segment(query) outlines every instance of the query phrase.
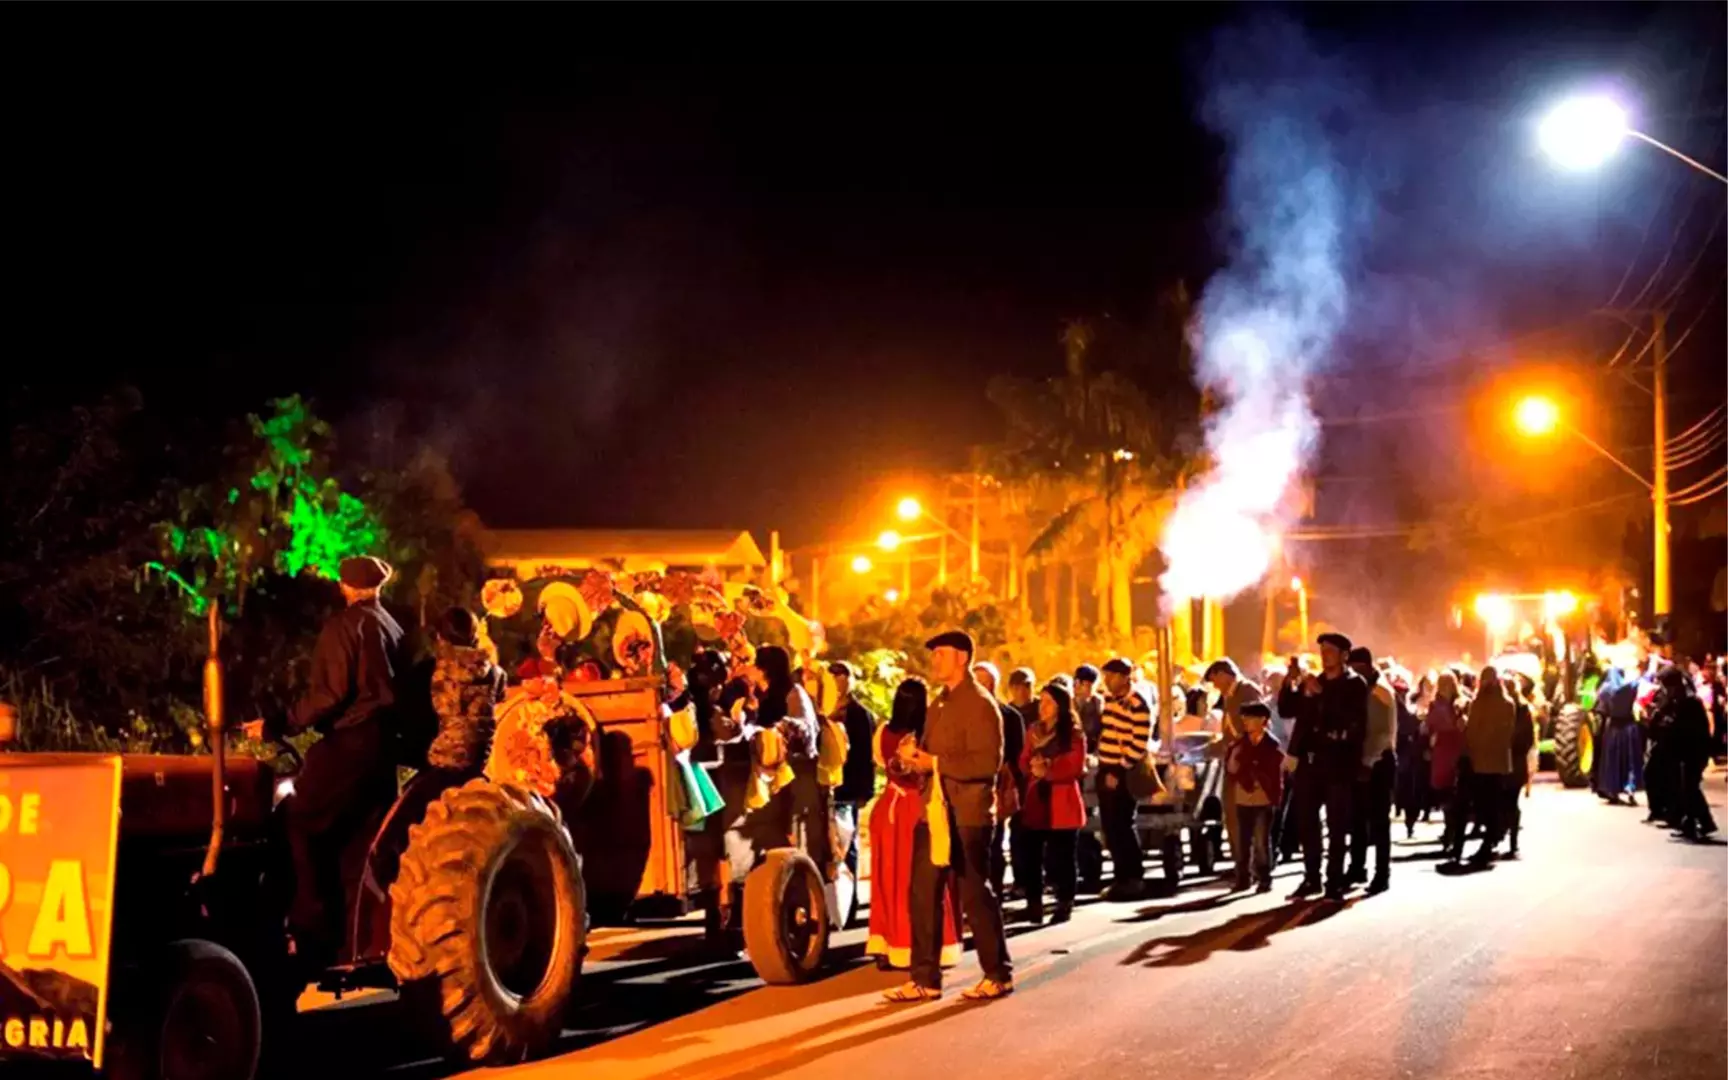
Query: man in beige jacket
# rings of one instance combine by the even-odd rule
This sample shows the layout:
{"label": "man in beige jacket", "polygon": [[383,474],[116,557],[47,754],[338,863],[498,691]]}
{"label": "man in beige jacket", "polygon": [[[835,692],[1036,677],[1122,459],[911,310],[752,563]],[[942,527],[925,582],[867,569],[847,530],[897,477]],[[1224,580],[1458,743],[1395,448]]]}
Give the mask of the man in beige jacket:
{"label": "man in beige jacket", "polygon": [[996,780],[1003,761],[1002,717],[995,701],[973,677],[973,640],[963,631],[950,631],[930,640],[933,693],[920,747],[904,744],[900,759],[911,771],[940,777],[949,843],[947,866],[932,863],[931,827],[943,828],[944,822],[920,824],[915,832],[911,892],[912,944],[911,981],[885,995],[890,1002],[909,1003],[938,999],[941,987],[940,951],[943,903],[951,878],[957,881],[966,923],[970,925],[984,978],[963,995],[970,1000],[992,1000],[1013,992],[1012,968],[1003,927],[1000,900],[990,880],[990,842],[994,825]]}

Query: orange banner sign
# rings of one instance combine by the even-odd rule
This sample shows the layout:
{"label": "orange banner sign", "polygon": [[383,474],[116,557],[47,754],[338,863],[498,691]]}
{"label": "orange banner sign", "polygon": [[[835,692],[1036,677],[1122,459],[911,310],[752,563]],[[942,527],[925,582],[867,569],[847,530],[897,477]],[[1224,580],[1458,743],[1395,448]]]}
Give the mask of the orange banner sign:
{"label": "orange banner sign", "polygon": [[121,760],[113,755],[0,755],[0,1064],[21,1058],[89,1061],[101,1067],[109,975],[110,943],[121,772]]}

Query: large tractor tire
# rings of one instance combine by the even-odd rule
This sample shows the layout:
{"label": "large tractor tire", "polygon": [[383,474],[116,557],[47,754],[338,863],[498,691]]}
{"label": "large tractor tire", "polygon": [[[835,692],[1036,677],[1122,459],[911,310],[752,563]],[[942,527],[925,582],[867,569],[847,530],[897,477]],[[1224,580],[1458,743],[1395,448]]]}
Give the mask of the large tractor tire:
{"label": "large tractor tire", "polygon": [[1567,705],[1562,708],[1553,728],[1554,757],[1559,778],[1566,788],[1583,788],[1590,784],[1594,764],[1596,733],[1590,715],[1575,705]]}
{"label": "large tractor tire", "polygon": [[246,968],[230,950],[205,940],[183,940],[170,943],[137,974],[140,984],[132,1001],[117,1002],[109,1074],[116,1080],[253,1080],[260,1060],[262,1021],[258,993]]}
{"label": "large tractor tire", "polygon": [[518,1063],[546,1046],[559,1032],[578,979],[585,934],[585,893],[578,859],[556,806],[526,789],[477,779],[443,793],[412,829],[390,894],[392,907],[389,964],[406,998],[426,1016],[438,1016],[452,1056],[487,1064]]}
{"label": "large tractor tire", "polygon": [[764,861],[745,878],[743,921],[745,948],[758,975],[771,986],[806,982],[819,970],[826,950],[830,921],[825,884],[813,860],[796,848],[780,848],[769,851]]}

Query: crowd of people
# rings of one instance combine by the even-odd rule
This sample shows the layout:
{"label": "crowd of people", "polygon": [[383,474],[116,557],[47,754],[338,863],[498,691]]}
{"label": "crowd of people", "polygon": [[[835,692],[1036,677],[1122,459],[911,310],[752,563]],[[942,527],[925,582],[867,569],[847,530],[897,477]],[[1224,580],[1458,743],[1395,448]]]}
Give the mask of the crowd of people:
{"label": "crowd of people", "polygon": [[[868,949],[883,967],[908,969],[910,980],[885,995],[897,1004],[933,1000],[941,994],[941,970],[958,961],[962,926],[974,933],[984,977],[966,996],[986,1000],[1012,991],[1012,967],[1002,929],[1005,920],[1044,924],[1049,897],[1051,925],[1071,918],[1089,841],[1109,851],[1112,880],[1102,891],[1105,900],[1133,900],[1147,891],[1136,808],[1161,793],[1156,727],[1160,696],[1124,658],[1039,682],[1030,668],[1011,671],[998,699],[999,671],[989,662],[973,663],[970,638],[955,632],[931,640],[933,681],[906,679],[871,746],[888,779],[868,821],[873,875]],[[1390,888],[1392,832],[1401,821],[1407,838],[1439,812],[1445,865],[1457,873],[1519,855],[1523,799],[1529,794],[1538,733],[1537,688],[1528,677],[1492,667],[1412,674],[1338,633],[1318,639],[1318,671],[1296,661],[1252,680],[1227,658],[1213,662],[1198,687],[1171,686],[1189,715],[1212,718],[1211,755],[1225,774],[1220,797],[1233,888],[1269,892],[1275,863],[1300,859],[1304,874],[1290,899],[1341,901],[1356,887],[1373,896]],[[1700,787],[1712,728],[1708,700],[1681,666],[1651,666],[1652,691],[1634,703],[1638,724],[1658,743],[1645,763],[1616,727],[1620,698],[1605,694],[1600,785],[1616,785],[1624,769],[1659,770],[1663,779],[1650,792],[1651,816],[1698,840],[1716,829]],[[1017,897],[1025,906],[1005,916],[1003,905]]]}
{"label": "crowd of people", "polygon": [[[1139,808],[1180,796],[1171,748],[1158,744],[1159,720],[1198,720],[1212,767],[1223,775],[1217,803],[1235,889],[1271,891],[1273,865],[1301,858],[1302,878],[1291,899],[1339,901],[1360,886],[1371,896],[1390,888],[1394,814],[1408,835],[1440,811],[1446,860],[1478,867],[1519,852],[1520,798],[1528,792],[1536,739],[1534,685],[1515,673],[1446,669],[1416,677],[1336,632],[1320,635],[1316,670],[1297,660],[1252,679],[1226,658],[1213,662],[1195,686],[1153,687],[1125,657],[1042,680],[1027,667],[1002,675],[960,630],[929,640],[929,677],[904,680],[885,719],[873,717],[853,692],[854,671],[845,661],[795,668],[789,650],[772,645],[700,652],[688,672],[673,668],[671,710],[690,715],[688,746],[673,748],[696,783],[686,842],[714,938],[737,934],[744,879],[768,850],[795,843],[819,863],[829,880],[859,870],[861,829],[869,832],[871,893],[867,952],[910,978],[886,996],[898,1004],[939,998],[943,969],[958,962],[963,927],[971,931],[984,976],[964,996],[989,1001],[1014,990],[1003,899],[1023,901],[1012,917],[1038,925],[1069,920],[1081,889],[1098,885],[1105,900],[1133,900],[1147,893]],[[282,724],[253,721],[249,735],[316,728],[326,735],[308,754],[287,820],[297,873],[288,926],[303,960],[328,959],[346,885],[336,863],[390,799],[396,760],[384,736],[389,716],[401,711],[402,631],[378,600],[391,569],[377,559],[347,559],[340,569],[346,606],[319,637],[308,694]],[[1608,670],[1595,701],[1603,744],[1592,780],[1604,801],[1625,803],[1644,790],[1650,817],[1697,841],[1717,829],[1700,785],[1723,725],[1722,670],[1664,662],[1658,653],[1644,671]],[[420,764],[460,780],[509,747],[495,714],[506,678],[476,616],[458,609],[439,623],[427,711],[437,721]],[[580,748],[553,749],[552,791],[580,773]],[[1106,850],[1112,881],[1100,880]]]}

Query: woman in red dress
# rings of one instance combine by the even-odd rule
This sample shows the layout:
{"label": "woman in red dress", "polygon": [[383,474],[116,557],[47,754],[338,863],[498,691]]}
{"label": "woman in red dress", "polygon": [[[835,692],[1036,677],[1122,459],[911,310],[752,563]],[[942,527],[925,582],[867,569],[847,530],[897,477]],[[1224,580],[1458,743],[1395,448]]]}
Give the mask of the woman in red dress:
{"label": "woman in red dress", "polygon": [[[897,688],[889,721],[876,733],[876,759],[887,771],[887,784],[876,800],[869,819],[871,863],[868,954],[877,957],[878,967],[906,969],[910,964],[912,928],[910,910],[914,828],[924,819],[927,794],[922,777],[901,772],[896,753],[902,739],[921,737],[927,706],[927,689],[922,679],[909,678]],[[959,894],[951,888],[945,910],[940,961],[943,967],[953,966],[961,958]]]}

